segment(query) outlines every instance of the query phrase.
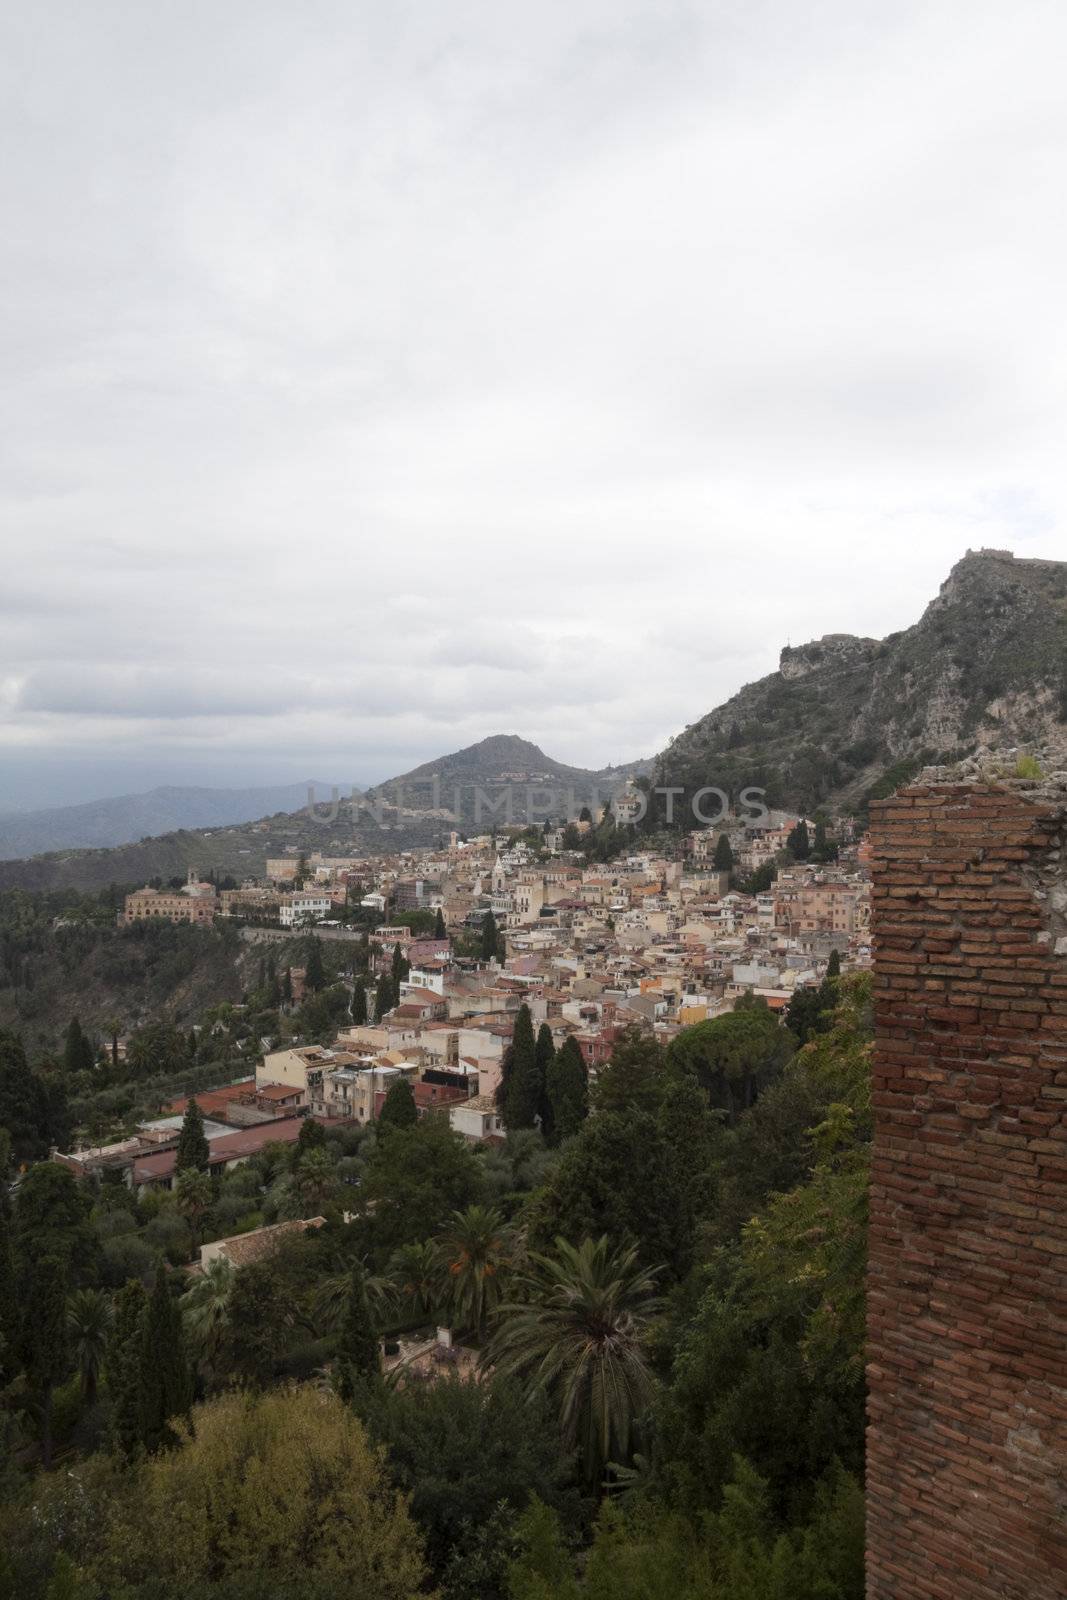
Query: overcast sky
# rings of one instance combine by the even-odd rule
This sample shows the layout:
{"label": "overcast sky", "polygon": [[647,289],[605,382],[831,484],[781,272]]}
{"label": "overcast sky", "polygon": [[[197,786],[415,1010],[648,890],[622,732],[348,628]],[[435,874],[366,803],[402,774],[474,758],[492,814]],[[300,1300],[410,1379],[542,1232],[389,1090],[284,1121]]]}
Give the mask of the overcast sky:
{"label": "overcast sky", "polygon": [[409,0],[38,0],[5,8],[0,40],[0,537],[0,806],[59,803],[165,782],[372,781],[493,732],[521,732],[558,758],[593,765],[650,753],[741,685],[775,668],[780,647],[835,630],[880,635],[913,622],[968,545],[1067,559],[1067,295],[1065,9],[1060,0],[791,1]]}

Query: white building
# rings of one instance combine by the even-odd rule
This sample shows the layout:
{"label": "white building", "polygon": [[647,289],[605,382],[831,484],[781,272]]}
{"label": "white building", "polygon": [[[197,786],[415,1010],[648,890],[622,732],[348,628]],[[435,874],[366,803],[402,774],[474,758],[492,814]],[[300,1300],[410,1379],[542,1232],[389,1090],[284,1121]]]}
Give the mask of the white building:
{"label": "white building", "polygon": [[310,891],[286,894],[281,897],[279,905],[279,924],[284,927],[296,927],[320,921],[330,912],[332,904],[329,896]]}

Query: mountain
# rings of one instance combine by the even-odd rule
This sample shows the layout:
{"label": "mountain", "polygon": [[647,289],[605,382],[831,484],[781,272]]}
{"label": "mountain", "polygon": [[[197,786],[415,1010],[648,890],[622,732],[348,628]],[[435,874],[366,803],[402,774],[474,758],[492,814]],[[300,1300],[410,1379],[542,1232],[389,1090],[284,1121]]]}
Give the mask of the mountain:
{"label": "mountain", "polygon": [[[978,550],[957,563],[918,623],[881,641],[838,633],[782,652],[778,671],[751,685],[688,728],[653,760],[596,771],[563,765],[517,735],[497,735],[411,770],[369,792],[371,810],[347,804],[312,815],[304,807],[306,786],[292,786],[278,811],[265,816],[267,790],[253,806],[262,820],[203,823],[112,848],[67,851],[0,863],[0,888],[91,888],[183,875],[190,866],[240,878],[263,875],[265,857],[296,851],[375,855],[438,842],[451,823],[446,814],[460,785],[463,822],[475,821],[474,790],[509,784],[566,790],[581,805],[629,777],[652,773],[655,782],[695,790],[713,784],[736,797],[744,786],[763,787],[772,806],[863,810],[868,798],[890,792],[928,763],[954,761],[984,749],[1022,745],[1067,751],[1067,563],[1017,559],[1008,551]],[[29,821],[26,815],[0,819],[0,838],[10,839],[9,829]],[[483,828],[507,818],[486,808],[480,817]],[[524,820],[524,797],[517,793],[514,821]]]}
{"label": "mountain", "polygon": [[750,685],[685,730],[654,760],[656,782],[694,789],[711,783],[734,795],[747,784],[765,787],[769,803],[813,810],[818,806],[862,810],[868,799],[889,792],[934,760],[954,760],[990,747],[1067,747],[1067,562],[1016,559],[1008,550],[967,551],[916,624],[881,641],[838,633],[782,652],[778,671]]}
{"label": "mountain", "polygon": [[19,859],[51,851],[73,848],[112,847],[182,829],[206,828],[255,820],[269,814],[293,811],[306,802],[308,783],[243,789],[219,789],[203,787],[159,787],[145,793],[124,795],[76,805],[0,815],[0,860]]}
{"label": "mountain", "polygon": [[536,745],[516,735],[493,735],[465,748],[426,763],[368,791],[371,798],[392,799],[418,810],[429,809],[434,799],[433,783],[436,778],[441,807],[453,806],[458,787],[464,816],[469,811],[474,785],[489,789],[506,785],[516,786],[516,808],[525,807],[524,787],[572,789],[583,798],[620,786],[627,777],[650,771],[651,763],[645,759],[597,770],[569,766],[552,759]]}
{"label": "mountain", "polygon": [[[283,791],[287,807],[265,816],[261,805],[256,820],[220,821],[167,831],[108,848],[57,849],[25,859],[0,859],[0,889],[102,889],[110,884],[137,885],[159,878],[184,877],[190,867],[222,877],[263,877],[267,857],[318,850],[326,854],[375,855],[439,843],[453,823],[444,808],[452,805],[459,784],[461,813],[468,824],[475,816],[474,792],[479,786],[495,799],[497,784],[516,785],[515,821],[525,820],[525,784],[552,786],[575,795],[578,804],[605,794],[631,773],[650,770],[648,761],[595,771],[560,764],[518,736],[499,735],[435,760],[367,792],[368,806],[353,804],[343,788],[335,813],[329,803],[330,787],[318,784],[315,814],[307,809],[307,784]],[[434,809],[434,793],[429,782],[435,772],[441,779],[440,808]],[[483,826],[504,822],[503,813],[486,811]],[[0,838],[4,827],[26,817],[0,819]],[[261,791],[262,798],[277,798],[278,791]]]}

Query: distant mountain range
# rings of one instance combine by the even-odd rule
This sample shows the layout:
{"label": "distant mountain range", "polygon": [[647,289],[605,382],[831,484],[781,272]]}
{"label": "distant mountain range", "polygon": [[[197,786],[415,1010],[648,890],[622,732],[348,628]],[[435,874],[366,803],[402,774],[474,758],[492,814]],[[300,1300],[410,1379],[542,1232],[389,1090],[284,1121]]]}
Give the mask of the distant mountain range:
{"label": "distant mountain range", "polygon": [[[195,829],[251,821],[269,814],[293,811],[307,802],[307,782],[278,786],[237,789],[163,786],[144,793],[123,795],[75,805],[0,815],[0,860],[18,859],[62,849],[112,847],[182,829]],[[328,786],[318,784],[318,793],[329,792]]]}
{"label": "distant mountain range", "polygon": [[[352,806],[308,814],[305,784],[265,790],[225,791],[164,789],[89,806],[0,818],[0,857],[51,846],[53,853],[22,860],[0,860],[0,888],[97,887],[184,875],[190,866],[240,877],[262,875],[266,857],[297,851],[374,854],[438,842],[446,832],[456,784],[465,790],[460,812],[468,821],[473,787],[505,783],[557,785],[592,796],[638,774],[691,791],[713,784],[735,795],[745,785],[763,786],[771,805],[860,810],[873,795],[891,792],[924,765],[990,748],[1027,745],[1067,751],[1067,563],[1016,559],[1007,551],[979,550],[959,561],[916,625],[880,641],[838,633],[782,652],[779,669],[700,718],[653,759],[595,771],[561,764],[518,735],[495,735],[414,769],[368,792],[370,800],[383,802],[386,826]],[[113,848],[70,849],[69,843],[116,840],[129,839]],[[440,807],[434,810],[433,776],[440,780]]]}
{"label": "distant mountain range", "polygon": [[[341,802],[334,817],[329,802],[332,787],[317,783],[315,815],[307,809],[307,784],[262,791],[157,791],[153,794],[258,795],[239,816],[230,802],[213,807],[206,821],[190,822],[147,836],[137,833],[115,846],[59,847],[18,860],[0,853],[0,888],[98,888],[113,884],[133,884],[185,875],[189,867],[238,878],[263,875],[266,858],[318,849],[329,854],[377,854],[439,842],[454,823],[443,811],[453,804],[456,785],[461,786],[461,814],[469,825],[477,785],[492,793],[496,784],[551,784],[575,793],[578,803],[604,797],[630,774],[651,769],[648,761],[594,771],[560,764],[531,743],[514,735],[496,735],[391,779],[366,793],[371,806],[381,802],[384,829],[369,810],[348,803],[349,787],[339,787]],[[93,807],[64,808],[53,815],[69,823],[71,813],[91,812],[152,798],[135,796]],[[32,813],[0,819],[0,842],[18,825],[28,826]],[[433,774],[441,780],[441,809],[434,811]]]}

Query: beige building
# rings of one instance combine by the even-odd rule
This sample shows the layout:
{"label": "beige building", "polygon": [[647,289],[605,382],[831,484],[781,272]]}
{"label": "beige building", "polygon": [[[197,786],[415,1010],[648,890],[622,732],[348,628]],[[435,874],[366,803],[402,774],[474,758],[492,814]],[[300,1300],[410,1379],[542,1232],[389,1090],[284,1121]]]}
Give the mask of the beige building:
{"label": "beige building", "polygon": [[146,886],[129,894],[125,899],[124,922],[129,923],[139,920],[163,920],[204,925],[213,924],[217,903],[216,895],[212,885],[191,882],[184,889],[176,891],[156,889]]}
{"label": "beige building", "polygon": [[267,1052],[256,1067],[256,1088],[261,1091],[270,1086],[284,1085],[300,1091],[311,1104],[315,1105],[317,1089],[321,1087],[323,1074],[333,1069],[351,1064],[356,1060],[355,1056],[316,1045]]}

